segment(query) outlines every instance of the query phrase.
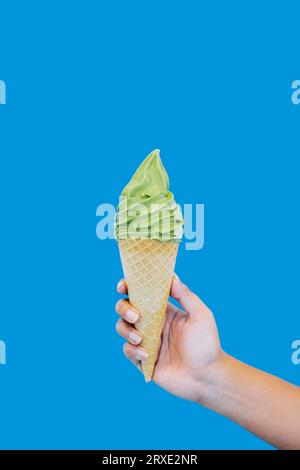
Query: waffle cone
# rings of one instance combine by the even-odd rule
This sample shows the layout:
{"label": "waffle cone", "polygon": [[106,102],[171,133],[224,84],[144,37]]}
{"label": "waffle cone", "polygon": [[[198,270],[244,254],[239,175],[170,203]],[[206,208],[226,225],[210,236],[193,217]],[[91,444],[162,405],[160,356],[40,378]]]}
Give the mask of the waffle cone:
{"label": "waffle cone", "polygon": [[161,334],[164,323],[166,310],[174,269],[178,248],[178,242],[163,242],[156,240],[145,239],[143,240],[119,240],[119,248],[125,279],[127,284],[130,303],[137,309],[141,316],[140,320],[136,323],[135,327],[140,333],[143,339],[142,347],[150,355],[146,360],[142,362],[142,368],[146,382],[151,380],[157,358]]}

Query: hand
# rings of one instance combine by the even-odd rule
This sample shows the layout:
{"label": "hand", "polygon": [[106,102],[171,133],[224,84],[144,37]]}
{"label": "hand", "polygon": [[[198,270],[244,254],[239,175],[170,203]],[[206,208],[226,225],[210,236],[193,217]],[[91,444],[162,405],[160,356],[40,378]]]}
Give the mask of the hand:
{"label": "hand", "polygon": [[[216,325],[212,314],[202,301],[183,284],[177,277],[172,283],[171,294],[183,307],[183,311],[169,303],[167,309],[165,326],[162,333],[160,349],[154,373],[153,380],[166,390],[177,396],[197,402],[231,419],[276,447],[284,449],[300,449],[300,388],[264,372],[249,366],[226,354],[221,348]],[[134,326],[140,314],[129,304],[128,300],[122,299],[116,304],[116,310],[122,318],[117,322],[117,332],[129,341],[124,345],[125,355],[141,370],[140,361],[146,358],[142,346],[142,340]],[[127,290],[125,281],[121,280],[118,285],[119,293],[125,294]]]}
{"label": "hand", "polygon": [[[213,315],[206,305],[176,277],[173,281],[171,289],[171,296],[179,302],[184,311],[169,303],[167,308],[166,319],[162,334],[160,349],[153,377],[154,382],[171,393],[180,397],[201,403],[212,375],[216,374],[223,358],[223,353],[221,348],[217,329]],[[124,354],[141,370],[140,361],[146,358],[146,354],[142,347],[142,339],[134,326],[139,317],[139,313],[132,307],[126,299],[117,301],[116,310],[121,317],[116,326],[118,333],[128,341],[124,346]],[[126,281],[121,280],[118,285],[118,292],[122,294],[127,293]]]}

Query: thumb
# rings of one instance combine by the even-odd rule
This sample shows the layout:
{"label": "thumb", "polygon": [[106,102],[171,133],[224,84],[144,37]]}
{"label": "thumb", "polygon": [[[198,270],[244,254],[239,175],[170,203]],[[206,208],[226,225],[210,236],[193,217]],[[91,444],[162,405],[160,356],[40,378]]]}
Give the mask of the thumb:
{"label": "thumb", "polygon": [[198,296],[191,291],[185,284],[181,282],[177,276],[173,278],[170,295],[176,300],[177,300],[186,312],[193,319],[197,319],[201,318],[201,313],[205,313],[208,309]]}

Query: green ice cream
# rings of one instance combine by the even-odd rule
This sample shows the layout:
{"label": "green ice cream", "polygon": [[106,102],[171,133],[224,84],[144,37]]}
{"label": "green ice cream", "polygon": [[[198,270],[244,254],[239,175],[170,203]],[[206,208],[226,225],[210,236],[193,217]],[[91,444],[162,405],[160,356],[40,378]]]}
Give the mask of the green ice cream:
{"label": "green ice cream", "polygon": [[169,190],[169,178],[161,162],[159,150],[155,150],[147,156],[122,192],[120,198],[116,220],[115,230],[117,239],[155,239],[163,241],[179,241],[182,237],[182,230],[183,220],[180,207],[176,203],[173,195]]}

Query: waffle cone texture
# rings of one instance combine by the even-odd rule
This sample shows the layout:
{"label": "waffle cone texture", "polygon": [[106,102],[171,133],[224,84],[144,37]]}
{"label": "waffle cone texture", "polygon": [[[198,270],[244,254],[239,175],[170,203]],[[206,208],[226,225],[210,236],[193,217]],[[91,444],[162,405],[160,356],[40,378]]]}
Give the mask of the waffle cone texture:
{"label": "waffle cone texture", "polygon": [[138,240],[119,240],[118,244],[125,278],[127,284],[129,299],[130,303],[135,307],[140,314],[140,320],[134,325],[143,338],[142,347],[150,356],[141,364],[146,382],[150,381],[152,377],[160,345],[160,338],[164,324],[166,311],[174,270],[178,248],[178,242],[164,242],[156,240],[144,239]]}

